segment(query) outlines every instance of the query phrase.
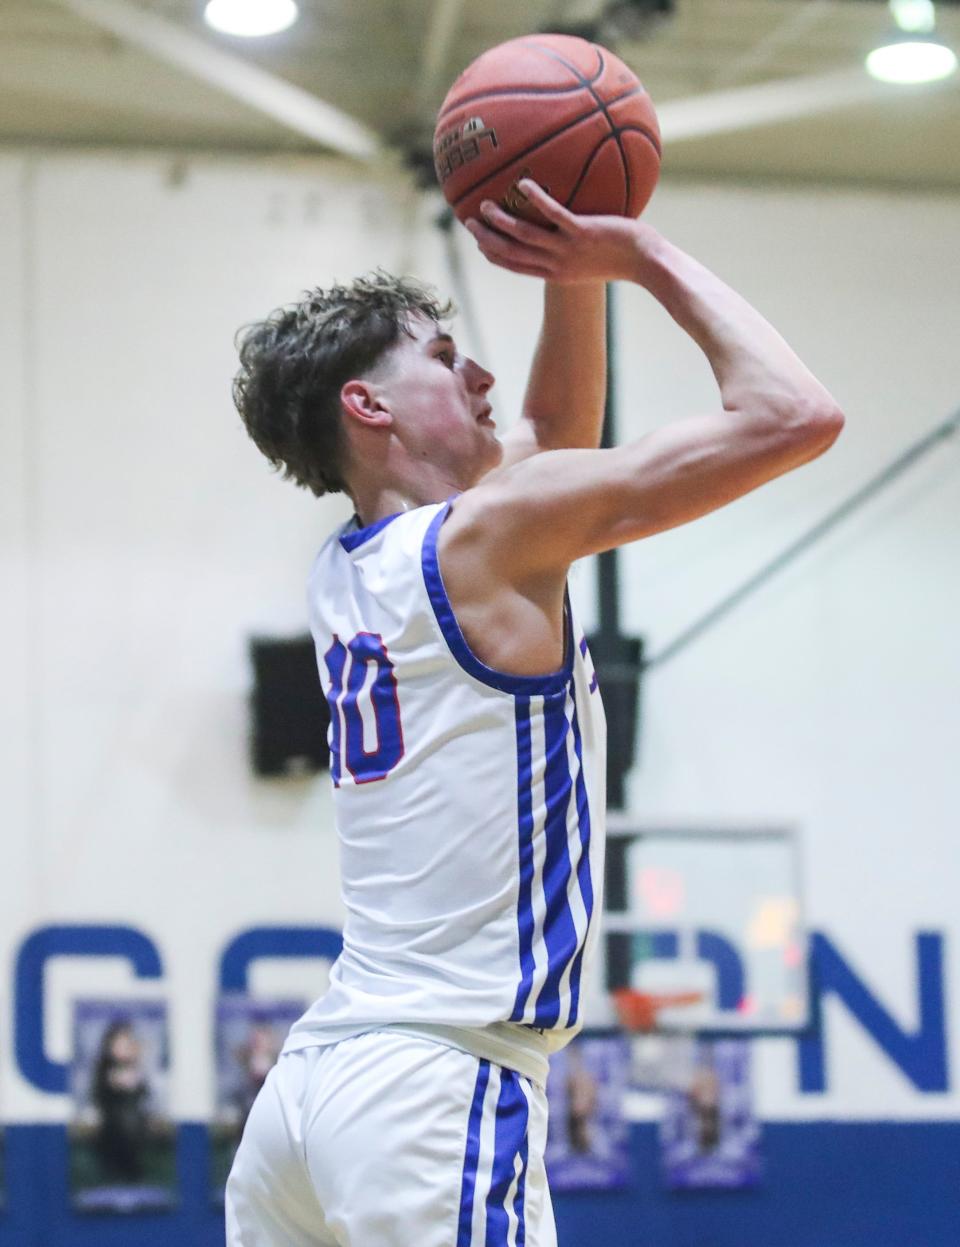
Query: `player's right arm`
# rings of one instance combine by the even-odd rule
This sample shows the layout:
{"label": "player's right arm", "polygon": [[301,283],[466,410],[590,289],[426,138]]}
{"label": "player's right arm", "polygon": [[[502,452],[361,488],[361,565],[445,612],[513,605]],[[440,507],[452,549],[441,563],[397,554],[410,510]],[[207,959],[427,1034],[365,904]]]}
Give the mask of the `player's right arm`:
{"label": "player's right arm", "polygon": [[539,191],[538,204],[559,227],[551,233],[523,228],[511,239],[509,222],[495,221],[501,235],[478,240],[488,257],[504,266],[529,265],[535,238],[538,262],[554,280],[629,277],[649,291],[704,351],[721,391],[718,411],[659,428],[629,445],[609,450],[559,450],[533,457],[494,475],[463,496],[446,526],[445,544],[465,556],[494,557],[500,575],[515,583],[550,572],[563,573],[576,559],[663,531],[702,516],[824,453],[838,436],[844,422],[836,402],[765,319],[735,291],[644,223],[609,217],[575,217]]}

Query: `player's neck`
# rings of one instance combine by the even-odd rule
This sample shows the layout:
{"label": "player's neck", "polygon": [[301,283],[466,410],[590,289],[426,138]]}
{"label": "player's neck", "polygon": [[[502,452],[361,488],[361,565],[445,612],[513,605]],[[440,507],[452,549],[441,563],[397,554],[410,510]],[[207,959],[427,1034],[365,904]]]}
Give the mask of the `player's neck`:
{"label": "player's neck", "polygon": [[464,484],[448,478],[445,474],[433,470],[417,481],[397,482],[355,489],[352,493],[355,510],[362,527],[366,527],[382,519],[426,505],[443,501],[465,488]]}

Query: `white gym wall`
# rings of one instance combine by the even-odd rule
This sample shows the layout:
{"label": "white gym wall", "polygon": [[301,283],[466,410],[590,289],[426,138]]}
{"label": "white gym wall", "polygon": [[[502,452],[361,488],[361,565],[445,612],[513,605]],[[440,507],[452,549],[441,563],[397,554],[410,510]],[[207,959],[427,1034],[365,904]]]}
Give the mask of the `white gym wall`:
{"label": "white gym wall", "polygon": [[[230,402],[234,330],[303,290],[380,265],[414,272],[450,289],[434,207],[414,204],[395,178],[375,180],[344,163],[9,152],[0,156],[0,565],[6,590],[0,632],[4,868],[0,874],[0,931],[9,956],[0,983],[2,1116],[8,1121],[64,1121],[67,1100],[30,1087],[13,1062],[12,953],[42,923],[128,923],[144,930],[162,950],[165,978],[138,985],[124,966],[58,962],[48,977],[48,1056],[68,1058],[70,997],[87,990],[164,997],[171,1005],[175,1117],[203,1121],[212,1109],[212,1003],[220,951],[238,930],[262,924],[337,926],[341,915],[327,777],[265,782],[252,778],[247,755],[248,635],[305,630],[304,583],[314,549],[346,510],[342,499],[320,501],[274,476],[244,432]],[[835,941],[905,1030],[916,1027],[914,931],[944,933],[952,1034],[960,1025],[956,743],[960,736],[960,506],[955,445],[946,445],[644,685],[641,760],[630,787],[639,820],[796,825],[805,840],[808,921]],[[943,196],[665,181],[655,196],[648,219],[730,281],[767,314],[843,403],[848,427],[830,455],[703,522],[636,546],[623,556],[624,629],[646,636],[651,654],[960,403],[957,361],[956,200]],[[792,1040],[763,1044],[758,1108],[763,1118],[949,1118],[960,1108],[955,1067],[949,1093],[920,1095],[839,1006],[826,1006],[829,1092],[799,1095]],[[619,292],[619,439],[714,405],[715,387],[698,353],[641,290]],[[464,232],[458,237],[498,385],[492,398],[502,425],[516,412],[540,314],[538,284],[488,268]],[[258,990],[313,995],[324,983],[323,967],[308,962],[259,969]],[[578,571],[574,592],[589,625],[594,585],[589,567]]]}

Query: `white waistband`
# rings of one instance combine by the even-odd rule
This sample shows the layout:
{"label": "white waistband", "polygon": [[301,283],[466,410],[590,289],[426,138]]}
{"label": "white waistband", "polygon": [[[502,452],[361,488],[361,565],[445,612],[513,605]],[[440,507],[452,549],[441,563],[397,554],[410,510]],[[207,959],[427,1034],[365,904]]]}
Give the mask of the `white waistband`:
{"label": "white waistband", "polygon": [[473,1028],[424,1023],[399,1023],[386,1025],[380,1029],[422,1038],[456,1048],[476,1057],[513,1070],[529,1078],[541,1087],[545,1087],[549,1069],[548,1056],[553,1047],[546,1033],[534,1028],[508,1022],[498,1022],[482,1028]]}

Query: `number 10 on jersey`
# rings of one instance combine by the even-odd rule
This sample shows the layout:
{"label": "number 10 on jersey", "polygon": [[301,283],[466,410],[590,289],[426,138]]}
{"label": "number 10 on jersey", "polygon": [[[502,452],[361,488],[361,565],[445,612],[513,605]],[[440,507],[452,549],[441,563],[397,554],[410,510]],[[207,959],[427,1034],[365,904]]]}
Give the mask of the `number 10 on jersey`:
{"label": "number 10 on jersey", "polygon": [[[393,665],[379,634],[360,632],[345,645],[337,636],[324,656],[329,682],[327,697],[331,716],[331,773],[335,787],[339,786],[344,766],[357,783],[381,780],[395,768],[404,754],[397,681]],[[375,736],[375,748],[367,749],[368,741]]]}

